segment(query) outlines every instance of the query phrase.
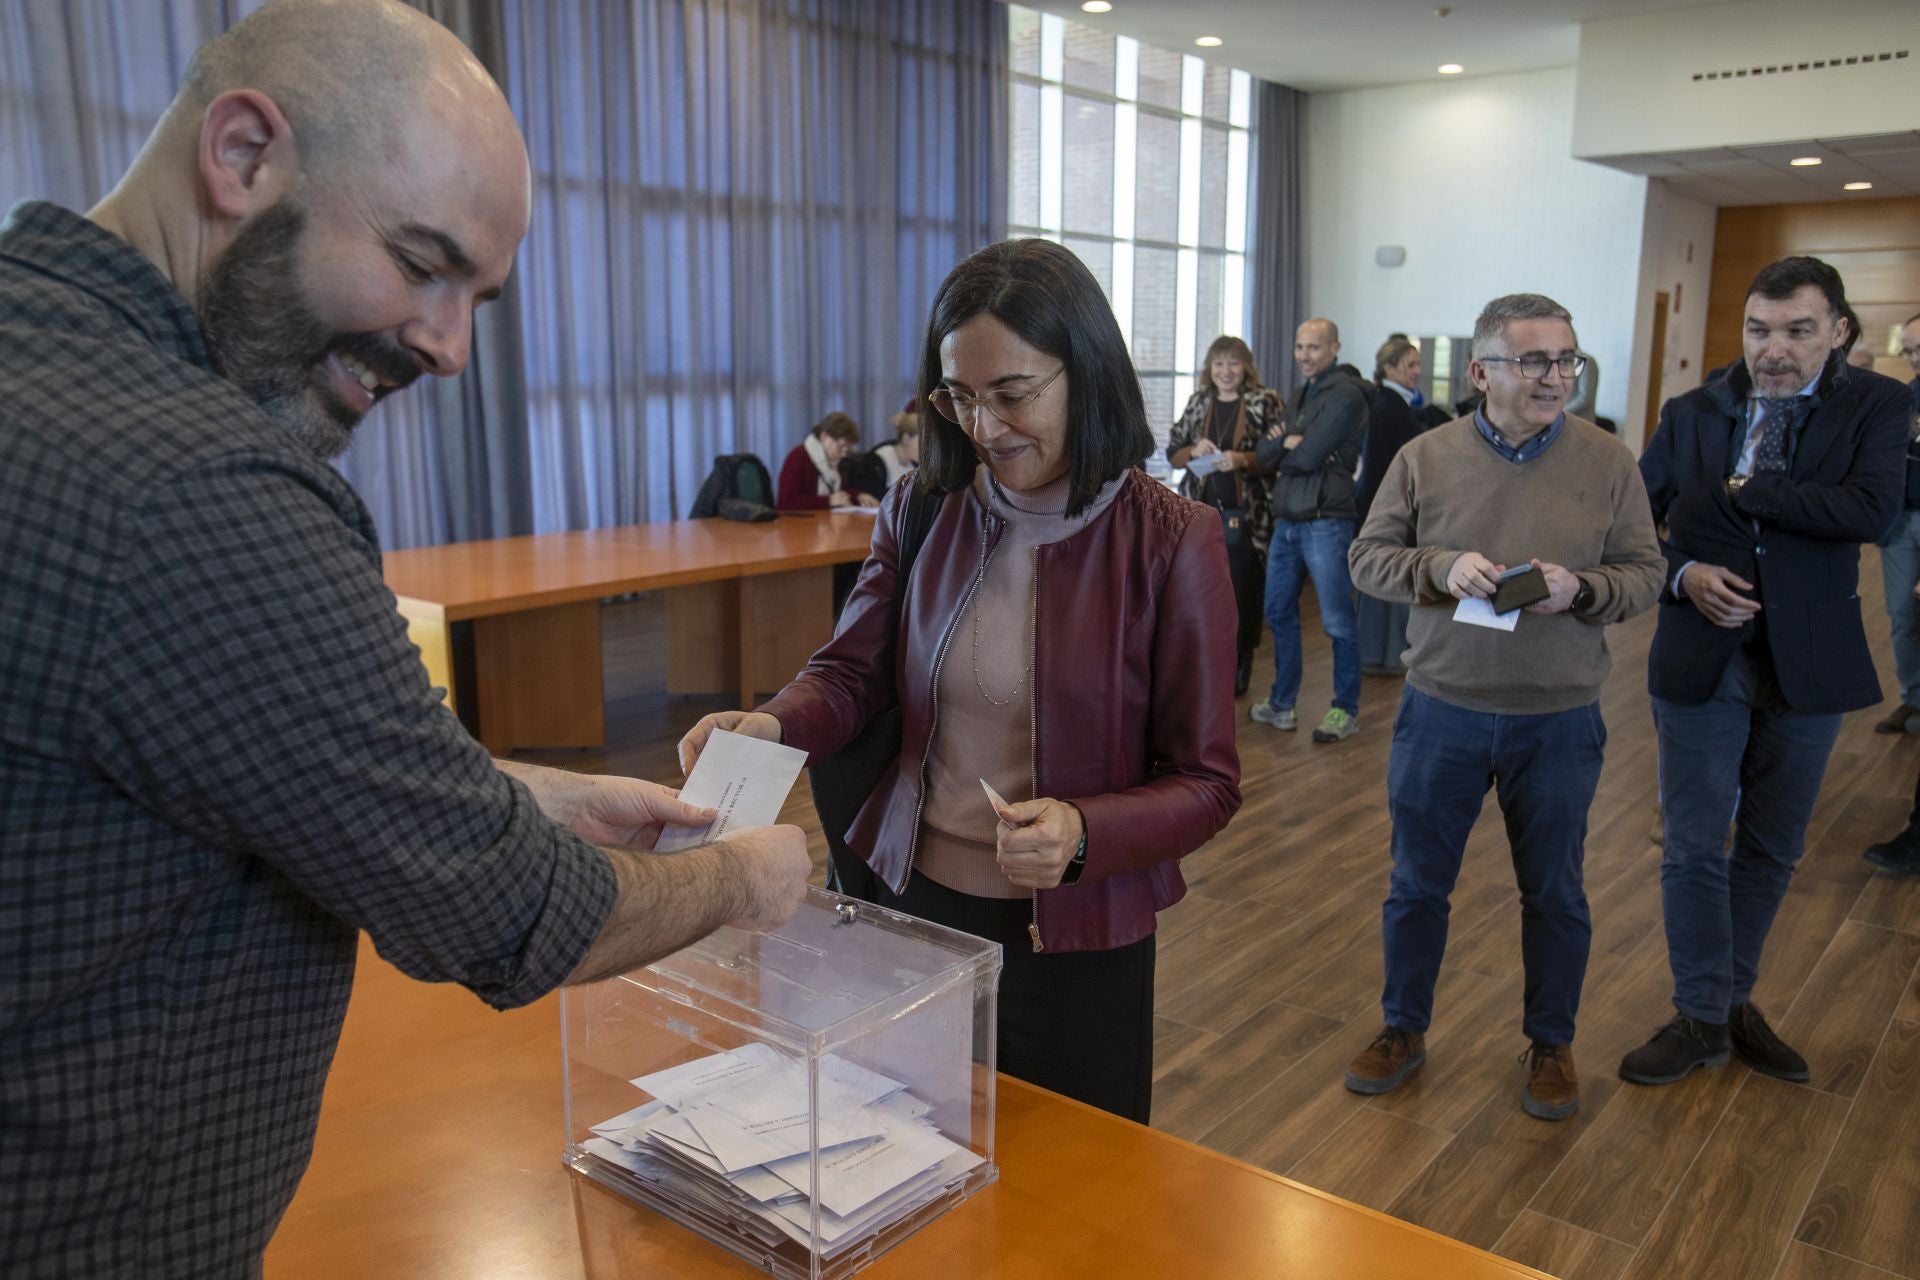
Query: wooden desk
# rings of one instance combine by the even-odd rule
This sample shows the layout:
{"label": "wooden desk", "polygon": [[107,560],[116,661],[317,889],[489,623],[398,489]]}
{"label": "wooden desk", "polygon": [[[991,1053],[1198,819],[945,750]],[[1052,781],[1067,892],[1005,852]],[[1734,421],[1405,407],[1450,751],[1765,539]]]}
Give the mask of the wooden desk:
{"label": "wooden desk", "polygon": [[[668,688],[675,692],[733,692],[749,707],[758,693],[780,688],[831,633],[831,565],[864,559],[874,528],[870,517],[797,514],[758,526],[711,519],[483,541],[392,552],[385,557],[385,576],[432,677],[476,725],[479,738],[498,755],[518,747],[597,746],[605,742],[599,601],[606,596],[675,588],[670,624]],[[456,659],[453,626],[472,622],[471,678]]]}
{"label": "wooden desk", "polygon": [[[271,1280],[462,1280],[509,1276],[516,1280],[732,1280],[764,1275],[683,1229],[564,1169],[558,1015],[553,998],[505,1015],[493,1013],[463,991],[406,980],[362,944],[360,975],[324,1102],[313,1165],[265,1257]],[[878,1280],[972,1277],[1095,1280],[1303,1277],[1312,1280],[1510,1280],[1543,1274],[1002,1076],[999,1095],[998,1182],[860,1274]]]}

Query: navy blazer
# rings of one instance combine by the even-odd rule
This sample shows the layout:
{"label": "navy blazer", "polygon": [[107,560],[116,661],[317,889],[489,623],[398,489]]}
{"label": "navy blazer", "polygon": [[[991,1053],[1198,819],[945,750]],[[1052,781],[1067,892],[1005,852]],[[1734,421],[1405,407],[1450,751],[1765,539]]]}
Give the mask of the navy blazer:
{"label": "navy blazer", "polygon": [[1694,706],[1710,699],[1727,664],[1749,629],[1718,628],[1672,590],[1674,575],[1690,560],[1723,566],[1758,586],[1765,635],[1783,697],[1793,710],[1840,713],[1876,704],[1882,697],[1868,647],[1857,590],[1859,545],[1879,538],[1902,508],[1907,422],[1905,387],[1877,373],[1849,368],[1836,352],[1815,388],[1819,403],[1803,426],[1787,473],[1753,475],[1734,499],[1725,491],[1736,437],[1743,439],[1750,380],[1744,361],[1720,379],[1667,401],[1640,463],[1656,523],[1663,524],[1668,571],[1649,661],[1649,688],[1654,697]]}

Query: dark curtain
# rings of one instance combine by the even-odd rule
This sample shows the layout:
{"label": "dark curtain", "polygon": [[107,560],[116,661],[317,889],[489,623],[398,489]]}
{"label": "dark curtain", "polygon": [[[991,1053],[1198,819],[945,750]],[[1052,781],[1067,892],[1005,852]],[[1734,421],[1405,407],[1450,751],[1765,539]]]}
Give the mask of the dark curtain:
{"label": "dark curtain", "polygon": [[828,410],[850,412],[870,444],[891,437],[886,420],[909,396],[928,306],[941,278],[962,255],[1004,234],[1008,38],[1005,6],[986,0],[617,0],[507,0],[510,96],[527,132],[535,169],[534,225],[522,258],[536,528],[550,530],[682,518],[717,454],[755,452],[777,473],[782,458]]}
{"label": "dark curtain", "polygon": [[1250,248],[1253,259],[1252,333],[1249,345],[1268,385],[1289,388],[1295,376],[1292,355],[1295,330],[1307,317],[1303,280],[1304,229],[1302,187],[1305,94],[1290,88],[1259,80],[1255,104],[1255,209]]}

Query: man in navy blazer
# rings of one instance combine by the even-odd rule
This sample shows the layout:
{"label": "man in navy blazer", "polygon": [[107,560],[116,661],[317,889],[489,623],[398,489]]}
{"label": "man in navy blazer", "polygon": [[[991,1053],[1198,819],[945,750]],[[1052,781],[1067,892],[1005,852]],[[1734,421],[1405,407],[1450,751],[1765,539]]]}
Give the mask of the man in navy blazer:
{"label": "man in navy blazer", "polygon": [[[1649,662],[1665,829],[1661,891],[1677,1017],[1621,1063],[1622,1078],[1647,1085],[1675,1082],[1697,1067],[1724,1064],[1732,1051],[1759,1072],[1794,1081],[1809,1078],[1805,1060],[1776,1036],[1750,1000],[1766,935],[1791,878],[1843,713],[1881,701],[1857,595],[1859,544],[1880,538],[1901,508],[1907,421],[1905,389],[1894,380],[1846,365],[1847,306],[1839,273],[1817,259],[1796,256],[1771,264],[1754,277],[1745,303],[1744,358],[1725,377],[1668,401],[1640,463],[1656,522],[1664,523],[1668,574]],[[1724,851],[1729,822],[1735,826],[1732,853]]]}

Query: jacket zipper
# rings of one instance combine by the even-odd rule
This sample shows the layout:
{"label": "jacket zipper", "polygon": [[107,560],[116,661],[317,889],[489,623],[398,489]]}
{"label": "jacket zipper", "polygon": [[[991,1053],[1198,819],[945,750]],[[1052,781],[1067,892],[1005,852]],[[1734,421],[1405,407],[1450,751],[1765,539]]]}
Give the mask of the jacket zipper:
{"label": "jacket zipper", "polygon": [[[899,884],[891,890],[897,895],[905,892],[917,854],[918,838],[925,801],[927,772],[938,722],[938,691],[944,662],[960,620],[983,582],[988,563],[997,547],[1002,531],[994,528],[983,543],[980,564],[975,580],[950,620],[937,652],[931,675],[931,711],[927,739],[919,769],[919,783],[913,823],[910,830],[908,860]],[[987,532],[992,516],[983,510],[982,515],[983,532]]]}
{"label": "jacket zipper", "polygon": [[[1032,798],[1039,798],[1037,772],[1037,607],[1040,552],[1037,546],[1030,549],[1033,561],[1030,619],[1029,709],[1030,719],[1030,785]],[[1044,951],[1039,922],[1039,889],[1032,891],[1032,917],[1029,928],[1033,952],[1039,953]]]}

